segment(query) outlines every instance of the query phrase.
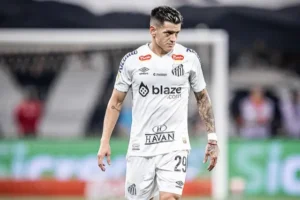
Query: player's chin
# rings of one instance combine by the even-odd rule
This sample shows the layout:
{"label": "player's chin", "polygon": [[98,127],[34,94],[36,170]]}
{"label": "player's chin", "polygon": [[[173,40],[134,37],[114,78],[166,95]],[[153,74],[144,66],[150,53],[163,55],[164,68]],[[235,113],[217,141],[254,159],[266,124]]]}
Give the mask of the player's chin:
{"label": "player's chin", "polygon": [[165,48],[166,53],[167,52],[171,51],[174,47],[174,45],[167,45]]}

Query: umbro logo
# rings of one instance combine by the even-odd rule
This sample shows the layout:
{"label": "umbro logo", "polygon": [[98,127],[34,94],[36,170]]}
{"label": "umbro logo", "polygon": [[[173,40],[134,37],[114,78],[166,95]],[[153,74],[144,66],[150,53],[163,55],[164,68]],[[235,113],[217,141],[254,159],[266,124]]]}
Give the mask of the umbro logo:
{"label": "umbro logo", "polygon": [[176,187],[178,188],[182,188],[184,184],[182,181],[176,181]]}
{"label": "umbro logo", "polygon": [[144,68],[141,68],[138,70],[144,73],[148,71],[149,69],[150,68],[142,67]]}
{"label": "umbro logo", "polygon": [[138,74],[143,75],[147,75],[148,74],[147,71],[149,71],[149,68],[145,67],[143,67],[139,69],[140,73]]}
{"label": "umbro logo", "polygon": [[135,197],[136,193],[136,186],[137,185],[133,184],[129,186],[127,190],[129,194],[134,195]]}

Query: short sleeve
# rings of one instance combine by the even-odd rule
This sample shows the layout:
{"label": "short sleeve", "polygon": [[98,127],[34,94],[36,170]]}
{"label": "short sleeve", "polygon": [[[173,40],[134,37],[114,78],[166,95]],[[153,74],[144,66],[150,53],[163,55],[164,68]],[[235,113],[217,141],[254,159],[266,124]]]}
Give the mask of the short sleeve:
{"label": "short sleeve", "polygon": [[114,87],[116,89],[119,91],[124,92],[128,92],[129,88],[131,87],[132,81],[132,74],[130,71],[130,64],[129,60],[126,60],[127,56],[126,58],[127,54],[121,61],[118,73],[116,79]]}
{"label": "short sleeve", "polygon": [[193,62],[190,73],[190,84],[194,92],[199,92],[205,89],[206,85],[202,70],[199,56],[195,53],[193,56]]}

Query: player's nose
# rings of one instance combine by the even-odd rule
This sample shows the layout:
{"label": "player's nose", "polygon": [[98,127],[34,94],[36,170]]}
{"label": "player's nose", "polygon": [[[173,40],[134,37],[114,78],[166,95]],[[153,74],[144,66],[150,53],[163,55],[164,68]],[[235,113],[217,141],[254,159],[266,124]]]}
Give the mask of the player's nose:
{"label": "player's nose", "polygon": [[170,40],[172,43],[176,42],[177,37],[176,36],[174,33],[172,36],[171,34]]}

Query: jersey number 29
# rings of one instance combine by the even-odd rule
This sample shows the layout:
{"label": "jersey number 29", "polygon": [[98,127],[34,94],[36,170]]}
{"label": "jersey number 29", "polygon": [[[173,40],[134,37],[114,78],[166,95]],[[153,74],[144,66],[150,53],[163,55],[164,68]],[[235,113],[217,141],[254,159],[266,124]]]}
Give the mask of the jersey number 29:
{"label": "jersey number 29", "polygon": [[[177,163],[174,169],[174,171],[176,171],[180,172],[182,170],[184,172],[186,172],[187,166],[187,157],[184,156],[182,157],[178,155],[178,156],[175,157],[175,161],[177,161]],[[183,166],[181,167],[180,165],[182,164]]]}

